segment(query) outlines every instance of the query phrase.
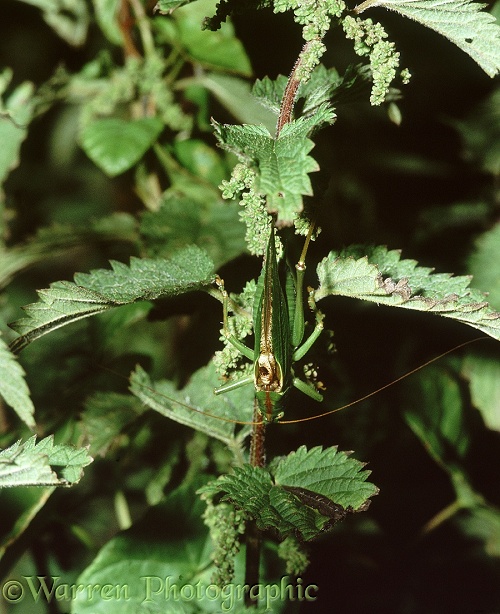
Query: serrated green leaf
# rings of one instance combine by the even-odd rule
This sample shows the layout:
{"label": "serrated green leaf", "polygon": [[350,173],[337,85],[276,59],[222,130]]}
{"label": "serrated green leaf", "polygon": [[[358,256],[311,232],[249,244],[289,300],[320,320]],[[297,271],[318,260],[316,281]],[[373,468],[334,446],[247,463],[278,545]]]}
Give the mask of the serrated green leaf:
{"label": "serrated green leaf", "polygon": [[158,118],[143,118],[129,121],[118,118],[107,118],[92,121],[85,126],[80,135],[81,146],[90,159],[109,176],[113,177],[122,173],[131,168],[135,163],[139,161],[156,140],[163,129],[163,122]]}
{"label": "serrated green leaf", "polygon": [[200,202],[185,198],[168,197],[163,200],[159,211],[143,213],[140,230],[148,249],[149,254],[160,257],[168,257],[187,244],[195,244],[204,249],[209,255],[217,268],[245,252],[245,230],[240,221],[238,209],[219,199],[206,198],[204,202]]}
{"label": "serrated green leaf", "polygon": [[[254,514],[257,514],[258,506],[257,499],[267,495],[273,484],[269,472],[264,468],[252,466],[247,463],[243,465],[234,467],[232,474],[221,475],[217,480],[210,482],[197,491],[213,496],[223,491],[227,493],[231,499],[239,500],[238,506],[248,496],[249,502],[249,509],[253,509]],[[248,495],[245,494],[245,490],[248,490]]]}
{"label": "serrated green leaf", "polygon": [[30,429],[34,429],[36,426],[34,419],[34,406],[30,397],[29,390],[24,378],[25,374],[24,370],[10,351],[4,341],[0,337],[0,397],[3,397],[6,403],[14,409],[18,416]]}
{"label": "serrated green leaf", "polygon": [[43,11],[43,16],[48,25],[51,26],[58,35],[71,45],[78,46],[82,45],[85,41],[90,20],[89,14],[85,0],[22,0],[26,3],[39,8]]}
{"label": "serrated green leaf", "polygon": [[[371,75],[369,67],[361,65],[352,65],[347,68],[345,73],[341,75],[333,68],[327,68],[321,63],[312,73],[310,79],[305,83],[301,83],[297,92],[296,99],[304,101],[302,107],[302,116],[309,116],[326,103],[335,105],[355,99],[359,93],[370,92],[371,82]],[[272,80],[268,77],[256,81],[252,89],[252,95],[264,106],[269,109],[277,116],[280,111],[281,102],[288,78],[280,74],[276,79]]]}
{"label": "serrated green leaf", "polygon": [[317,537],[328,523],[328,518],[312,508],[302,503],[296,496],[282,488],[278,487],[272,487],[269,492],[269,500],[271,505],[278,513],[280,517],[280,531],[281,535],[298,534],[305,541],[309,541]]}
{"label": "serrated green leaf", "polygon": [[277,79],[271,79],[266,75],[262,80],[258,79],[255,82],[251,90],[252,96],[258,100],[260,104],[272,111],[276,118],[275,123],[276,123],[280,110],[282,98],[288,81],[287,77],[283,75],[278,75]]}
{"label": "serrated green leaf", "polygon": [[38,291],[40,302],[23,307],[28,316],[11,324],[11,328],[22,335],[11,344],[11,348],[17,352],[36,339],[64,325],[118,306],[139,301],[154,300],[160,297],[174,296],[208,286],[213,282],[213,263],[203,251],[193,245],[177,252],[170,260],[131,258],[130,266],[117,262],[111,262],[112,270],[100,269],[87,274],[79,273],[74,275],[75,282],[62,281],[51,284],[49,289]]}
{"label": "serrated green leaf", "polygon": [[[183,486],[174,491],[161,503],[149,509],[145,515],[129,529],[112,538],[101,550],[76,581],[76,586],[113,587],[113,592],[107,593],[110,598],[104,598],[96,589],[90,596],[79,590],[71,603],[71,614],[135,614],[142,612],[169,614],[220,614],[225,611],[237,614],[247,612],[243,602],[245,591],[231,590],[244,584],[244,551],[235,558],[235,581],[227,588],[217,588],[213,582],[215,566],[211,558],[213,547],[207,528],[199,519],[204,510],[204,505],[191,489],[200,486],[202,479],[197,479],[191,488]],[[263,608],[251,608],[258,614],[263,614],[265,609],[265,599]],[[278,608],[272,610],[278,614],[283,609],[278,601]]]}
{"label": "serrated green leaf", "polygon": [[480,10],[486,5],[468,0],[367,0],[353,9],[359,14],[369,8],[380,6],[395,11],[404,16],[414,20],[446,37],[471,57],[490,77],[494,77],[500,70],[500,28],[495,22],[495,18],[487,12]]}
{"label": "serrated green leaf", "polygon": [[324,450],[319,447],[309,450],[304,446],[276,464],[271,473],[267,469],[246,465],[235,467],[232,474],[221,476],[198,491],[212,497],[222,492],[225,498],[251,516],[261,530],[274,529],[282,538],[295,534],[304,540],[311,540],[348,513],[356,510],[363,511],[368,508],[368,499],[377,493],[378,489],[366,480],[369,472],[362,469],[364,465],[333,448]]}
{"label": "serrated green leaf", "polygon": [[0,487],[27,486],[66,486],[78,482],[83,474],[83,468],[91,463],[93,459],[88,454],[87,448],[77,448],[73,446],[62,444],[54,445],[53,436],[47,437],[36,443],[36,436],[33,436],[24,443],[18,442],[6,449],[0,451]]}
{"label": "serrated green leaf", "polygon": [[365,481],[371,472],[363,469],[364,464],[352,458],[346,452],[339,452],[336,446],[324,449],[319,446],[309,449],[302,446],[278,462],[273,471],[276,484],[284,486],[302,487],[325,496],[345,508],[349,506],[356,510],[366,503],[368,499],[379,491],[374,484]]}
{"label": "serrated green leaf", "polygon": [[462,369],[462,374],[470,381],[470,392],[472,404],[479,410],[487,427],[493,430],[500,431],[500,365],[498,358],[471,354],[465,358]]}
{"label": "serrated green leaf", "polygon": [[276,509],[270,504],[269,493],[273,486],[270,474],[266,469],[245,464],[240,467],[234,467],[233,473],[220,476],[217,480],[210,482],[197,492],[214,496],[221,492],[225,494],[225,499],[229,500],[237,507],[246,511],[256,522],[258,527],[262,530],[273,528],[286,534],[293,528],[287,524],[283,527],[282,519]]}
{"label": "serrated green leaf", "polygon": [[258,190],[267,197],[267,204],[269,212],[277,212],[279,220],[286,224],[291,224],[296,214],[303,210],[303,195],[312,195],[312,187],[308,174],[319,169],[315,160],[308,155],[315,144],[307,137],[316,128],[326,123],[332,123],[335,116],[332,110],[323,104],[313,116],[309,118],[300,118],[285,125],[277,139],[273,138],[264,126],[245,125],[241,126],[214,124],[217,138],[223,147],[239,155],[242,159],[255,165],[258,170]]}
{"label": "serrated green leaf", "polygon": [[500,341],[500,313],[494,311],[484,299],[485,295],[478,291],[469,287],[471,280],[470,276],[459,276],[455,277],[450,274],[433,274],[431,268],[419,267],[415,260],[400,260],[400,251],[379,247],[369,247],[353,246],[340,252],[332,252],[319,263],[317,270],[321,286],[315,293],[316,300],[335,295],[352,297],[385,305],[429,312],[460,321],[484,332],[494,338]]}
{"label": "serrated green leaf", "polygon": [[137,242],[138,238],[136,223],[133,217],[127,214],[119,213],[90,223],[86,227],[58,224],[40,229],[34,237],[24,244],[8,249],[0,249],[0,288],[6,286],[16,274],[39,262],[49,259],[61,258],[64,254],[78,246],[88,246],[89,244],[125,241],[132,243]]}
{"label": "serrated green leaf", "polygon": [[214,365],[212,363],[195,372],[187,386],[179,391],[170,381],[152,382],[142,368],[138,367],[130,379],[132,392],[148,406],[165,416],[184,425],[204,433],[221,441],[236,450],[239,443],[250,431],[250,427],[246,426],[236,435],[237,424],[233,420],[251,422],[253,413],[254,390],[252,386],[241,387],[223,395],[216,396],[213,391],[218,379]]}
{"label": "serrated green leaf", "polygon": [[459,458],[464,456],[468,448],[469,442],[463,411],[463,402],[459,382],[450,373],[439,367],[431,366],[422,373],[405,383],[405,406],[409,409],[405,410],[405,419],[414,432],[420,439],[431,456],[444,467],[453,468]]}

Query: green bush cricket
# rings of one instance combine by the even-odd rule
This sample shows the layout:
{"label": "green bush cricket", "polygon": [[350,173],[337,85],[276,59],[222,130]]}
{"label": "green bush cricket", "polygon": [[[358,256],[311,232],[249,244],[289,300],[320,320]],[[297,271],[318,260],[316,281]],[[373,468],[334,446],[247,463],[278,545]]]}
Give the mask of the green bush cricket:
{"label": "green bush cricket", "polygon": [[322,395],[311,385],[294,376],[293,363],[303,357],[313,345],[323,330],[323,315],[316,307],[310,295],[308,303],[315,315],[315,327],[311,334],[303,341],[304,331],[303,286],[305,271],[305,257],[314,226],[311,224],[299,262],[295,265],[296,275],[287,266],[286,281],[283,287],[279,276],[274,226],[271,230],[261,274],[258,281],[254,303],[254,328],[255,342],[253,350],[227,332],[228,306],[229,298],[222,281],[218,281],[223,296],[224,324],[227,340],[254,364],[253,375],[217,388],[214,393],[220,394],[252,382],[255,386],[257,406],[265,421],[270,422],[279,420],[283,415],[285,399],[293,386],[317,401],[322,401]]}

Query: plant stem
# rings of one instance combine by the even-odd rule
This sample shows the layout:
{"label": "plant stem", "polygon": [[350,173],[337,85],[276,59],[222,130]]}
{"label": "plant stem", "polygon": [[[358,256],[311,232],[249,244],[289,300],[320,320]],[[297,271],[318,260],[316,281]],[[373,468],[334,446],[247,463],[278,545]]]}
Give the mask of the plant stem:
{"label": "plant stem", "polygon": [[440,524],[447,520],[457,513],[463,507],[461,503],[457,500],[452,503],[443,509],[427,522],[421,530],[422,534],[426,534],[437,528]]}
{"label": "plant stem", "polygon": [[[250,520],[247,524],[245,533],[246,543],[245,578],[245,585],[252,587],[259,584],[259,573],[261,542],[261,534],[254,520]],[[265,424],[255,401],[253,421],[254,423],[251,442],[250,455],[250,462],[252,466],[259,467],[265,467]],[[245,596],[245,605],[248,607],[258,607],[258,597],[252,598],[248,592]]]}
{"label": "plant stem", "polygon": [[303,46],[290,75],[283,95],[280,107],[280,112],[277,124],[276,133],[276,138],[278,137],[284,125],[291,121],[294,106],[298,89],[301,82],[297,77],[299,70],[302,66],[304,57],[307,53],[313,41],[308,41]]}
{"label": "plant stem", "polygon": [[255,403],[253,422],[254,423],[253,428],[250,453],[250,464],[255,467],[265,467],[265,423],[263,422],[263,418]]}
{"label": "plant stem", "polygon": [[[310,48],[311,40],[304,44],[290,75],[282,98],[276,132],[277,139],[283,126],[291,121],[295,101],[300,82],[297,76],[299,70],[302,66],[304,56]],[[247,523],[246,530],[246,551],[245,584],[251,587],[259,584],[259,570],[261,543],[261,534],[254,521],[252,520]],[[250,454],[250,464],[255,467],[265,467],[265,424],[255,402],[252,436]],[[250,607],[258,607],[258,597],[252,598],[247,592],[245,598],[245,606]],[[306,244],[308,244],[312,231],[311,227]],[[305,251],[302,256],[305,257]]]}

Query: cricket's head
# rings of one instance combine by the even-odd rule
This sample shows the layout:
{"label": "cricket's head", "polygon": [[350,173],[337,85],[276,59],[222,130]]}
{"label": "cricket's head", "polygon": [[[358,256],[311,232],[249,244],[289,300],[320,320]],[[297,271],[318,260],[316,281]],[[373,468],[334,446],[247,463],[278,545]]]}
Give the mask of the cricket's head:
{"label": "cricket's head", "polygon": [[273,353],[267,352],[269,353],[261,353],[255,363],[254,372],[254,383],[257,391],[281,392],[283,388],[283,373],[280,365]]}
{"label": "cricket's head", "polygon": [[283,416],[281,409],[283,405],[284,389],[289,387],[284,385],[284,372],[279,362],[271,351],[259,354],[254,366],[254,382],[259,410],[266,422],[272,422],[277,420]]}

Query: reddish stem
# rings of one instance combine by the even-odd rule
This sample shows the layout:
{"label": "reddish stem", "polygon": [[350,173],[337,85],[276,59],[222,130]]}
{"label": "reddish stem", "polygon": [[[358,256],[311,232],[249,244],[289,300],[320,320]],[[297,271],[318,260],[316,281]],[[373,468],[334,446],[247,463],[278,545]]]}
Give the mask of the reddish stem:
{"label": "reddish stem", "polygon": [[304,55],[306,54],[314,40],[313,41],[309,41],[304,44],[290,75],[281,101],[280,110],[276,131],[276,138],[278,137],[284,125],[291,121],[297,93],[301,81],[297,78],[297,74],[302,65]]}

